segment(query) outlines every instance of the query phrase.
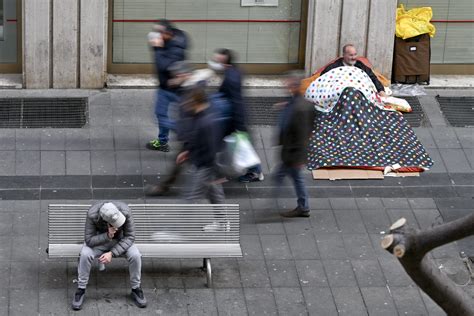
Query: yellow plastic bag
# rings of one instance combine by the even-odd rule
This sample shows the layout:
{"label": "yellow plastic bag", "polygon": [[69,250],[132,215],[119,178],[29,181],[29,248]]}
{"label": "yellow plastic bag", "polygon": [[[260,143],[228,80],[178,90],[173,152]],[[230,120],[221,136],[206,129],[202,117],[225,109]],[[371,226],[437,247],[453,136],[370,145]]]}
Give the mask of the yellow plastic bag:
{"label": "yellow plastic bag", "polygon": [[436,32],[434,25],[430,23],[432,16],[432,8],[430,7],[413,8],[413,9],[407,11],[402,4],[397,8],[396,23],[396,36],[405,39],[414,37],[419,35],[428,33],[430,37],[434,36]]}

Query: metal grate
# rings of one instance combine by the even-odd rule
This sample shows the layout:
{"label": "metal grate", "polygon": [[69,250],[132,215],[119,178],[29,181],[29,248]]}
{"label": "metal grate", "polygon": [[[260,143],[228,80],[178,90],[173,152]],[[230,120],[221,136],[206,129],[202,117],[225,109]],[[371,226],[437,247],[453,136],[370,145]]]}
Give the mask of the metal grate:
{"label": "metal grate", "polygon": [[247,97],[244,101],[247,111],[248,118],[251,125],[276,125],[278,119],[279,111],[273,109],[273,105],[276,103],[283,102],[288,100],[288,98],[282,97]]}
{"label": "metal grate", "polygon": [[437,96],[436,98],[441,108],[441,110],[447,121],[451,126],[456,127],[474,127],[474,97],[443,97]]}
{"label": "metal grate", "polygon": [[430,127],[431,125],[428,118],[424,112],[419,101],[417,97],[409,96],[400,96],[397,98],[402,98],[406,100],[410,105],[412,109],[412,112],[408,113],[402,113],[404,117],[408,122],[411,127]]}
{"label": "metal grate", "polygon": [[5,99],[0,99],[0,128],[81,128],[87,123],[87,110],[88,98],[11,98]]}
{"label": "metal grate", "polygon": [[[249,120],[251,125],[276,125],[277,123],[279,112],[273,109],[273,104],[286,101],[288,100],[288,98],[282,97],[247,97],[244,102],[247,108]],[[403,115],[410,125],[412,127],[430,127],[429,121],[421,106],[421,105],[417,97],[399,97],[406,100],[412,108],[412,112],[408,113],[403,113]]]}

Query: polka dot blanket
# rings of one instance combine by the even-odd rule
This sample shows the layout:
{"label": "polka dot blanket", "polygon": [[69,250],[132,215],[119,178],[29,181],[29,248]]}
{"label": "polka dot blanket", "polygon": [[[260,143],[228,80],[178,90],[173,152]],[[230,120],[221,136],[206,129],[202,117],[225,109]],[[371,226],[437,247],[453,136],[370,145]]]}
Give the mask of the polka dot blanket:
{"label": "polka dot blanket", "polygon": [[376,88],[369,76],[362,70],[356,67],[344,66],[333,69],[312,82],[308,87],[305,94],[305,98],[309,101],[315,104],[316,110],[327,113],[331,111],[339,99],[343,90],[347,87],[353,87],[362,92],[366,98],[380,108],[385,109],[383,104],[378,98]]}
{"label": "polka dot blanket", "polygon": [[343,89],[339,99],[335,104],[332,111],[325,113],[320,113],[315,117],[314,128],[310,140],[308,154],[308,168],[312,170],[327,167],[384,167],[399,164],[403,167],[420,167],[426,170],[432,166],[433,162],[401,113],[382,110],[369,101],[364,93],[352,87]]}

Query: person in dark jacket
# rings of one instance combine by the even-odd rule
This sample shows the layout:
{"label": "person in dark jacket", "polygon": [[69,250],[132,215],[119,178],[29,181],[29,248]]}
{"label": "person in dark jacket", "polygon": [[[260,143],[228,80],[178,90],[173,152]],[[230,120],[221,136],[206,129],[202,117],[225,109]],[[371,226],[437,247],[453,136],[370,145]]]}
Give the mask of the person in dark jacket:
{"label": "person in dark jacket", "polygon": [[363,63],[357,59],[357,52],[355,46],[352,44],[347,44],[343,46],[343,57],[339,58],[335,61],[327,66],[321,73],[322,75],[333,69],[344,66],[353,66],[358,68],[366,72],[376,87],[377,91],[380,96],[386,96],[383,84],[379,81],[377,77],[370,68]]}
{"label": "person in dark jacket", "polygon": [[185,109],[188,113],[185,119],[181,120],[180,124],[178,137],[183,141],[183,151],[178,155],[176,160],[177,164],[181,164],[187,160],[191,165],[191,175],[188,185],[188,189],[185,195],[186,200],[192,202],[206,195],[212,204],[223,204],[225,201],[224,192],[221,184],[216,180],[215,161],[219,142],[215,118],[212,110],[209,106],[206,94],[203,87],[196,86],[188,95],[184,105]]}
{"label": "person in dark jacket", "polygon": [[[235,57],[231,50],[225,48],[221,48],[216,50],[212,60],[209,63],[210,67],[217,72],[223,72],[224,76],[223,81],[219,88],[219,93],[231,103],[231,119],[224,133],[225,136],[237,130],[247,132],[247,116],[245,107],[243,102],[242,91],[242,74],[234,62]],[[239,178],[239,181],[245,183],[264,180],[262,169],[260,164],[248,169],[247,173]]]}
{"label": "person in dark jacket", "polygon": [[174,27],[168,20],[162,19],[155,26],[156,33],[162,34],[149,39],[149,45],[154,48],[155,55],[155,63],[159,81],[159,87],[155,104],[155,114],[158,120],[159,130],[158,138],[147,143],[146,147],[152,150],[169,151],[169,147],[168,143],[169,137],[169,131],[174,129],[174,122],[168,117],[168,110],[170,103],[179,103],[179,95],[176,87],[170,84],[170,80],[172,76],[170,68],[174,63],[185,60],[185,54],[188,44],[188,40],[186,34],[182,31]]}
{"label": "person in dark jacket", "polygon": [[286,84],[288,89],[292,96],[288,103],[284,107],[280,115],[279,124],[279,145],[281,145],[281,163],[275,176],[277,190],[276,195],[278,197],[278,192],[286,175],[292,178],[297,196],[297,206],[294,210],[282,213],[280,214],[285,217],[309,217],[310,211],[307,192],[304,181],[303,170],[306,163],[307,152],[306,151],[313,124],[315,112],[312,104],[304,99],[304,97],[299,93],[300,85],[300,81],[305,77],[301,74],[292,72],[286,77]]}
{"label": "person in dark jacket", "polygon": [[130,282],[132,289],[131,295],[136,305],[143,308],[148,304],[141,288],[141,255],[138,249],[134,244],[135,236],[135,228],[133,218],[130,209],[125,203],[117,201],[110,202],[101,202],[94,205],[88,210],[85,226],[85,242],[81,250],[78,268],[78,288],[73,298],[72,307],[75,310],[81,310],[93,260],[97,257],[101,264],[108,264],[115,258],[125,255],[129,263],[130,278]]}

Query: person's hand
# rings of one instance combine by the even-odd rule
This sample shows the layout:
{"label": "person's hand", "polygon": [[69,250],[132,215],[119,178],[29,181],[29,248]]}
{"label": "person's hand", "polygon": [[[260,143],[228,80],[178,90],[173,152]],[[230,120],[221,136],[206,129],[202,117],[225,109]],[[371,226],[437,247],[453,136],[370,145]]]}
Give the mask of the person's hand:
{"label": "person's hand", "polygon": [[114,227],[109,224],[108,225],[108,230],[107,234],[109,239],[113,239],[114,236],[117,231],[117,228]]}
{"label": "person's hand", "polygon": [[386,93],[384,92],[386,91],[382,91],[378,92],[378,95],[381,97],[387,97]]}
{"label": "person's hand", "polygon": [[162,38],[154,38],[150,40],[149,41],[149,45],[153,47],[162,47],[164,46],[164,42]]}
{"label": "person's hand", "polygon": [[98,260],[99,260],[100,263],[107,264],[111,262],[112,258],[112,252],[108,251],[110,252],[107,252],[101,255]]}
{"label": "person's hand", "polygon": [[184,151],[180,153],[179,153],[176,159],[176,163],[179,164],[181,164],[186,161],[189,157],[189,151]]}

